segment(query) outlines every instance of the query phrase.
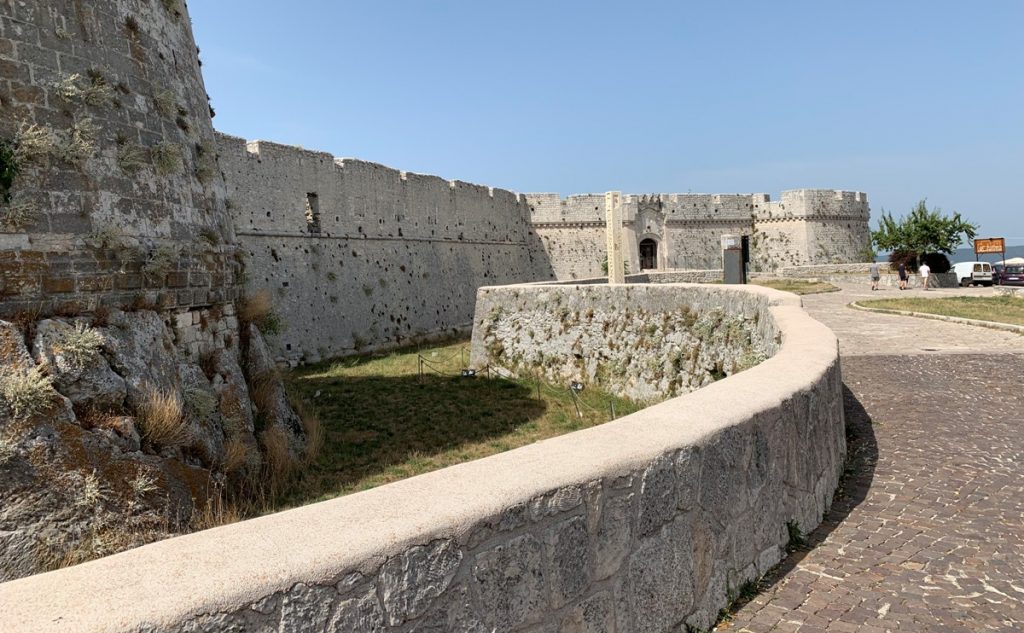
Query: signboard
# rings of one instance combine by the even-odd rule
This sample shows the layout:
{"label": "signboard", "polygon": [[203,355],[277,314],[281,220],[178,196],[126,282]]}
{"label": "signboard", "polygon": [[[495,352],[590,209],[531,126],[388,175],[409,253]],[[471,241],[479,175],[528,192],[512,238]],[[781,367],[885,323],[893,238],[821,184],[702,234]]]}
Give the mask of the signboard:
{"label": "signboard", "polygon": [[1005,238],[986,238],[984,239],[976,239],[974,243],[975,251],[976,255],[987,254],[1003,254],[1005,251]]}

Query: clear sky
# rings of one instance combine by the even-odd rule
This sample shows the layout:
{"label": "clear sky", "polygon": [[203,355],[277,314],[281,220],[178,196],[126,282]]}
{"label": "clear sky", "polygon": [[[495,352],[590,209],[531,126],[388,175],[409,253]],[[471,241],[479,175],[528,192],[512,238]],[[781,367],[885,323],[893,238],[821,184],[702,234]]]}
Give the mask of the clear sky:
{"label": "clear sky", "polygon": [[1022,0],[721,1],[479,0],[192,0],[189,7],[219,130],[251,139],[265,139],[377,162],[396,168],[525,192],[766,192],[775,197],[786,188],[833,188],[867,191],[875,219],[882,209],[903,215],[921,198],[980,223],[982,235],[1004,236],[1024,245],[1024,15]]}

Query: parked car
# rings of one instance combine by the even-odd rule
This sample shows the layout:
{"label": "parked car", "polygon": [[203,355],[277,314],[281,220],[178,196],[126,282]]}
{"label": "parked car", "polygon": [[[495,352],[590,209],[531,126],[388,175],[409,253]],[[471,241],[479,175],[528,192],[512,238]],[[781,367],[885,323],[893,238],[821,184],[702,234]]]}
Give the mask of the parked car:
{"label": "parked car", "polygon": [[993,267],[993,282],[1000,285],[1024,286],[1024,265],[1014,264],[1007,265],[1001,264],[995,264]]}
{"label": "parked car", "polygon": [[960,285],[965,287],[973,285],[978,285],[991,286],[993,283],[993,274],[992,265],[987,262],[974,261],[976,262],[962,262],[954,264],[952,270],[956,275]]}

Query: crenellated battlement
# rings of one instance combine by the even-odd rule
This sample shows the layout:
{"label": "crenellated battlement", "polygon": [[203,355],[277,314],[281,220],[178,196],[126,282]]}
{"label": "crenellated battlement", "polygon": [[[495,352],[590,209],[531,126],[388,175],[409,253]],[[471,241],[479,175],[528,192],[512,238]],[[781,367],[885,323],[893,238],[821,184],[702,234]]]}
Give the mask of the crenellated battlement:
{"label": "crenellated battlement", "polygon": [[[765,193],[741,194],[670,193],[626,194],[621,197],[623,225],[627,232],[626,251],[631,270],[714,267],[720,267],[720,237],[724,234],[749,235],[753,239],[755,267],[761,270],[770,270],[782,265],[855,261],[867,243],[869,208],[866,194],[852,191],[797,189],[782,192],[777,202]],[[583,278],[601,274],[600,259],[592,254],[602,252],[605,211],[603,194],[572,195],[562,199],[556,193],[526,194],[532,226],[541,237],[556,273],[561,278]],[[653,260],[649,249],[646,259],[638,244],[643,240],[654,241]]]}

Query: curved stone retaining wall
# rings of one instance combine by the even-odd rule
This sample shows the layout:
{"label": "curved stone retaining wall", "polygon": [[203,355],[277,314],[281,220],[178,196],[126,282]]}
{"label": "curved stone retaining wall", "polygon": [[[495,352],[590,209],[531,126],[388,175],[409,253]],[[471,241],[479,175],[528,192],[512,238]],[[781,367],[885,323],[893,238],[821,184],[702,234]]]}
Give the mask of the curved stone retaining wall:
{"label": "curved stone retaining wall", "polygon": [[350,496],[159,543],[85,565],[0,585],[4,631],[392,631],[678,631],[687,626],[706,629],[743,583],[765,572],[783,557],[789,521],[808,531],[821,520],[842,471],[845,445],[839,360],[835,335],[805,314],[795,296],[752,287],[729,291],[759,295],[782,338],[776,355],[750,370],[606,424]]}
{"label": "curved stone retaining wall", "polygon": [[662,284],[617,285],[536,285],[483,288],[478,292],[471,360],[476,369],[487,367],[507,369],[518,375],[540,375],[550,382],[567,385],[572,381],[594,384],[609,392],[649,403],[686,393],[753,366],[775,353],[779,331],[768,312],[769,300],[763,294],[733,291],[723,286],[675,285]]}

